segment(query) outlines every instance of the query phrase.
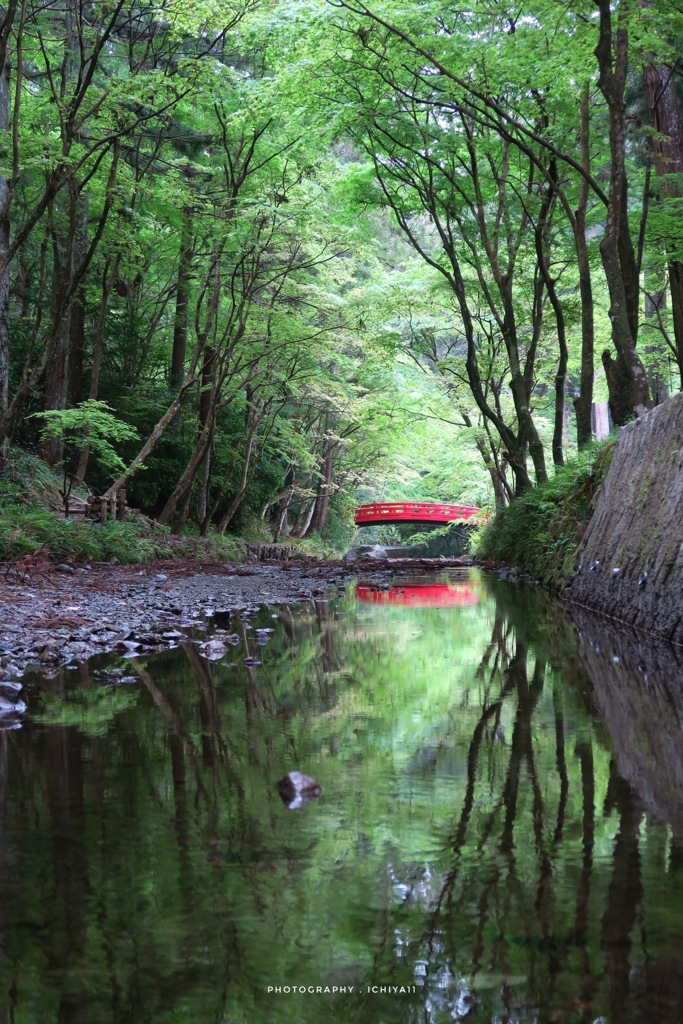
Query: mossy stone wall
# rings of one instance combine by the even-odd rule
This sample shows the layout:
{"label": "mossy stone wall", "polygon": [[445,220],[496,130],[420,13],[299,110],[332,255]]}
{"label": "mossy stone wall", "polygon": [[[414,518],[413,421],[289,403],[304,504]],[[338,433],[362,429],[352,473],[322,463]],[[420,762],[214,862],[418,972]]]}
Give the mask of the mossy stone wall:
{"label": "mossy stone wall", "polygon": [[582,544],[577,574],[569,590],[569,599],[683,645],[683,394],[678,394],[620,431],[611,464]]}

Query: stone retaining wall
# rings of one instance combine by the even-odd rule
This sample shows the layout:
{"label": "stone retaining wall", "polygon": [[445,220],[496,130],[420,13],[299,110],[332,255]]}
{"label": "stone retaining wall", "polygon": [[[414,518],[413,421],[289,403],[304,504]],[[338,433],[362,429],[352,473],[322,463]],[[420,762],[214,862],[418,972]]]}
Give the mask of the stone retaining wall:
{"label": "stone retaining wall", "polygon": [[611,465],[581,548],[579,570],[567,594],[570,600],[661,636],[675,643],[683,644],[683,394],[678,394],[620,431]]}

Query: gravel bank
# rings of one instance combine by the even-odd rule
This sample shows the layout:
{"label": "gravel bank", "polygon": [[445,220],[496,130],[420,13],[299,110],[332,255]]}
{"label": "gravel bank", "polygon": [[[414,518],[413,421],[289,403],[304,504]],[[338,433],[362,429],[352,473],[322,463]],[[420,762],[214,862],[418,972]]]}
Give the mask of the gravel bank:
{"label": "gravel bank", "polygon": [[18,680],[29,665],[37,665],[46,674],[57,671],[60,666],[111,651],[130,652],[174,646],[183,636],[182,629],[208,627],[213,617],[256,610],[259,606],[292,603],[315,599],[345,586],[346,582],[358,577],[380,579],[408,573],[472,564],[470,559],[385,561],[375,559],[351,562],[294,562],[236,565],[208,562],[158,562],[141,566],[94,565],[84,568],[62,566],[21,578],[10,568],[0,580],[0,684],[4,687]]}

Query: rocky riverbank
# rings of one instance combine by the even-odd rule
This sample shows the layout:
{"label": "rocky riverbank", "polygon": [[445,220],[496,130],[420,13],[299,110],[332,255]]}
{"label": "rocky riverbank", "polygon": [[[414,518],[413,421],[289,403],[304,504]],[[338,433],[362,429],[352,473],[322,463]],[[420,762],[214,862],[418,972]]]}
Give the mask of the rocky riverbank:
{"label": "rocky riverbank", "polygon": [[216,619],[252,614],[260,606],[315,600],[344,587],[348,580],[369,573],[374,579],[396,575],[396,571],[415,572],[473,564],[468,558],[448,560],[401,560],[361,559],[351,563],[342,561],[230,564],[211,562],[156,562],[152,565],[132,566],[91,565],[82,569],[64,565],[30,576],[19,576],[10,566],[0,584],[0,686],[18,681],[28,665],[37,665],[47,675],[66,664],[82,661],[96,654],[118,651],[139,653],[176,646],[189,631],[210,630]]}

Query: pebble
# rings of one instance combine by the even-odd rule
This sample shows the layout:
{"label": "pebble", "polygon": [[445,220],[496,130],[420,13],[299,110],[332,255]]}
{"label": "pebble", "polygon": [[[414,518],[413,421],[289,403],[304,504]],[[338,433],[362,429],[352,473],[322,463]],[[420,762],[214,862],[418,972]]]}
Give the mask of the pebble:
{"label": "pebble", "polygon": [[225,644],[218,640],[210,640],[200,645],[199,652],[204,658],[211,661],[218,660],[226,655],[228,650]]}

